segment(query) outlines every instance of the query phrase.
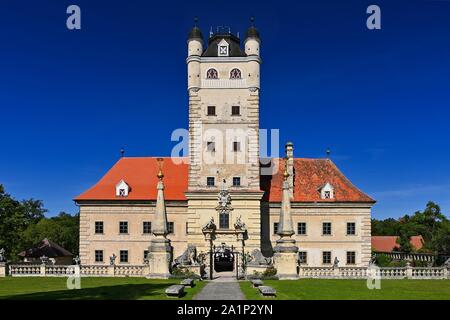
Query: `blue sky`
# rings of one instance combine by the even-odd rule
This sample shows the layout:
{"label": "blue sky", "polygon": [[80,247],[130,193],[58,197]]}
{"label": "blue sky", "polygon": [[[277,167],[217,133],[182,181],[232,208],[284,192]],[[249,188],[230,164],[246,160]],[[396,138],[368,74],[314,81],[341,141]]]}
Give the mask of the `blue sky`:
{"label": "blue sky", "polygon": [[[199,25],[206,36],[211,26],[226,25],[243,35],[252,15],[262,36],[261,101],[261,128],[280,128],[281,143],[294,141],[296,157],[324,157],[326,148],[331,147],[331,157],[352,182],[378,201],[372,212],[375,218],[395,217],[422,209],[429,199],[439,203],[448,216],[450,209],[450,141],[450,1],[279,1],[275,2],[241,1],[152,2],[148,1],[40,1],[10,1],[2,3],[0,14],[0,102],[2,138],[0,153],[0,182],[18,199],[31,198],[42,199],[51,216],[61,211],[78,212],[71,199],[95,183],[118,159],[121,146],[125,146],[127,156],[169,155],[174,143],[170,141],[171,132],[177,128],[186,128],[188,114],[186,84],[186,38],[194,16],[200,17]],[[82,30],[69,32],[66,27],[66,7],[71,4],[80,5],[82,13]],[[366,28],[366,7],[377,3],[382,9],[382,30],[371,31]]]}

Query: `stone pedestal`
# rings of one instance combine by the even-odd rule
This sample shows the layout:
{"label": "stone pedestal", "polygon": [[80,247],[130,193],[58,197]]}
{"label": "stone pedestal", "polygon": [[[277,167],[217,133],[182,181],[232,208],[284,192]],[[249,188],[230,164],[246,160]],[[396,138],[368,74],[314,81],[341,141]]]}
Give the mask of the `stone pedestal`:
{"label": "stone pedestal", "polygon": [[185,265],[179,266],[179,268],[184,269],[200,277],[202,276],[202,266],[199,264],[195,264],[197,265]]}
{"label": "stone pedestal", "polygon": [[295,279],[299,278],[297,271],[298,253],[298,248],[295,244],[295,239],[281,239],[277,241],[277,245],[274,249],[274,266],[277,270],[277,276],[280,280]]}
{"label": "stone pedestal", "polygon": [[157,238],[152,240],[151,245],[149,249],[149,261],[150,273],[146,276],[149,278],[166,279],[170,277],[170,266],[172,249],[170,245],[170,240],[163,238]]}
{"label": "stone pedestal", "polygon": [[2,262],[0,262],[0,277],[5,277],[7,274],[7,267],[6,263]]}
{"label": "stone pedestal", "polygon": [[108,268],[108,276],[113,277],[115,276],[115,265],[109,265]]}

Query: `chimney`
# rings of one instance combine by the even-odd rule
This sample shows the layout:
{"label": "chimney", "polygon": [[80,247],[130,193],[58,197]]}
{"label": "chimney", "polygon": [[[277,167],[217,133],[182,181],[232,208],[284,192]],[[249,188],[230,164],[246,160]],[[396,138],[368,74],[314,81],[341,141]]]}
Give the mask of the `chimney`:
{"label": "chimney", "polygon": [[286,158],[287,172],[289,175],[288,180],[289,186],[289,190],[290,198],[293,199],[294,191],[294,180],[295,176],[294,167],[294,147],[292,142],[287,142],[285,148]]}

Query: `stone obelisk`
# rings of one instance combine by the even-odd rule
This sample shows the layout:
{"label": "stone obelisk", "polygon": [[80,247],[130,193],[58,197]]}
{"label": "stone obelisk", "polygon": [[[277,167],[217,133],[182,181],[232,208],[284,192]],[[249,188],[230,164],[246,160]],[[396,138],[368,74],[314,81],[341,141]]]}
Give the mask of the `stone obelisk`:
{"label": "stone obelisk", "polygon": [[164,176],[160,165],[158,174],[157,195],[157,200],[156,204],[155,217],[152,223],[152,232],[154,237],[149,248],[149,256],[148,258],[150,266],[150,274],[146,277],[151,278],[169,278],[170,274],[170,266],[171,262],[172,248],[170,244],[170,240],[166,238],[168,233],[167,224],[167,219],[164,195],[164,187],[163,180]]}
{"label": "stone obelisk", "polygon": [[277,270],[277,275],[280,280],[285,279],[294,279],[298,278],[297,268],[298,248],[296,245],[296,241],[292,237],[294,233],[291,213],[290,192],[290,187],[288,179],[289,178],[289,174],[287,170],[287,160],[285,164],[284,179],[282,189],[282,199],[279,222],[278,225],[277,234],[281,237],[276,241],[276,245],[274,249],[274,265]]}

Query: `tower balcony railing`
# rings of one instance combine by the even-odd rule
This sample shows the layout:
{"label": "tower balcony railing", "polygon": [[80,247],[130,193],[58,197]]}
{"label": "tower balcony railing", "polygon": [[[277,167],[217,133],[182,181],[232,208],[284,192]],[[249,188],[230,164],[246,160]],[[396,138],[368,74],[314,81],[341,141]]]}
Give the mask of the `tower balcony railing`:
{"label": "tower balcony railing", "polygon": [[248,88],[247,82],[246,79],[202,79],[201,82],[201,88]]}

